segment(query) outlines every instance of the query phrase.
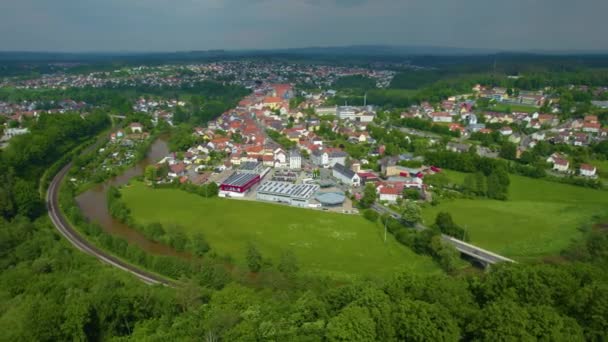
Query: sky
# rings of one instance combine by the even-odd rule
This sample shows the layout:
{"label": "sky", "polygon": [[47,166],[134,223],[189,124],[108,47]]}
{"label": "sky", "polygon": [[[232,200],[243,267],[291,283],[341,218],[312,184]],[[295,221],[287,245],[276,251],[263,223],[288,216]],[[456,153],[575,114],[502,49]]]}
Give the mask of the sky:
{"label": "sky", "polygon": [[608,0],[0,0],[0,51],[136,52],[161,51],[267,49],[321,46],[376,45],[425,46],[494,49],[512,51],[547,50],[608,50]]}

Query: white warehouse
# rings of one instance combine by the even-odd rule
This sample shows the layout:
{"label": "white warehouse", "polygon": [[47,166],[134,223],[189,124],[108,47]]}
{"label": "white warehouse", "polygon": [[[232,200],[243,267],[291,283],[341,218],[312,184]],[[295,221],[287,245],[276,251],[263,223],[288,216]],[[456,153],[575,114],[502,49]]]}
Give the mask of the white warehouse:
{"label": "white warehouse", "polygon": [[313,196],[320,188],[317,184],[299,184],[297,185],[287,182],[269,181],[260,185],[260,186],[257,190],[257,199],[264,201],[284,203],[294,206],[303,207],[310,207],[310,200]]}

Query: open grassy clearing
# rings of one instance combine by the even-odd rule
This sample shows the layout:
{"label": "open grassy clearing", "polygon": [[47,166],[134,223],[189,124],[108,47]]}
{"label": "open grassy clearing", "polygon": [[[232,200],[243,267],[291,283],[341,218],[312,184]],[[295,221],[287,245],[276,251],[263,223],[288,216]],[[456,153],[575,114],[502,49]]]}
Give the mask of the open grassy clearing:
{"label": "open grassy clearing", "polygon": [[599,177],[608,180],[608,160],[601,160],[603,161],[598,160],[594,160],[589,163],[597,168],[597,172]]}
{"label": "open grassy clearing", "polygon": [[490,107],[490,110],[501,112],[506,112],[510,109],[511,112],[516,112],[533,113],[539,111],[539,108],[534,106],[525,105],[511,104],[499,103]]}
{"label": "open grassy clearing", "polygon": [[302,272],[318,275],[326,275],[336,279],[345,279],[360,276],[375,276],[384,277],[398,271],[409,271],[417,273],[436,273],[441,271],[430,258],[418,255],[389,236],[387,243],[383,242],[383,228],[367,221],[360,216],[331,213],[257,202],[216,198],[208,199],[174,189],[152,189],[136,182],[122,190],[123,198],[136,222],[145,223],[161,222],[164,226],[181,225],[186,233],[202,232],[214,250],[221,254],[230,254],[238,265],[244,266],[247,242],[253,242],[266,258],[270,258],[276,266],[283,250],[290,249],[295,253]]}
{"label": "open grassy clearing", "polygon": [[[509,189],[509,200],[504,202],[484,199],[467,200],[461,199],[441,203],[436,207],[428,207],[422,210],[425,224],[432,224],[438,212],[445,211],[451,214],[456,223],[466,228],[474,244],[498,253],[521,260],[527,258],[533,258],[558,253],[573,240],[582,236],[578,228],[583,224],[589,222],[593,215],[608,213],[608,192],[524,177],[511,175],[511,185]],[[456,183],[461,184],[465,174],[446,170],[447,175]]]}

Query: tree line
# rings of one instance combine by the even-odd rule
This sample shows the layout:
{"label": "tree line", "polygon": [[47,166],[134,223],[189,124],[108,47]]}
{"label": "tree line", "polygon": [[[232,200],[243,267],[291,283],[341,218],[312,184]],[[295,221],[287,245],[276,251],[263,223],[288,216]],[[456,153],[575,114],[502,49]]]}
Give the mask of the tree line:
{"label": "tree line", "polygon": [[74,113],[53,115],[43,114],[30,125],[30,133],[12,138],[7,148],[0,152],[0,214],[7,220],[19,215],[35,218],[44,211],[43,204],[38,195],[39,182],[45,170],[79,144],[90,138],[108,126],[109,122],[107,115],[96,112],[82,118],[79,114]]}
{"label": "tree line", "polygon": [[[20,218],[10,222],[0,221],[1,263],[0,283],[6,309],[0,310],[0,327],[8,340],[61,340],[74,339],[103,340],[121,338],[159,340],[195,340],[208,338],[226,340],[360,341],[435,340],[538,340],[599,341],[605,339],[608,291],[605,271],[608,242],[605,237],[585,240],[563,256],[571,261],[560,264],[528,264],[498,265],[486,274],[463,277],[450,277],[445,275],[421,276],[400,272],[382,282],[355,281],[337,286],[309,287],[312,283],[298,283],[297,287],[268,289],[252,287],[245,282],[229,280],[218,285],[207,281],[205,274],[218,271],[219,265],[198,268],[191,278],[182,278],[178,289],[148,286],[117,270],[99,265],[98,261],[72,248],[53,231],[45,217],[34,222]],[[49,289],[43,297],[38,290],[42,287]]]}

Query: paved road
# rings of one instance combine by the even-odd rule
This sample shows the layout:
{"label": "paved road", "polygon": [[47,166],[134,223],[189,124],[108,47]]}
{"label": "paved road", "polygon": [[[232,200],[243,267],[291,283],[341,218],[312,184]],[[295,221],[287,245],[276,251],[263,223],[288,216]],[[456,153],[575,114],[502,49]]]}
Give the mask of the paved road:
{"label": "paved road", "polygon": [[[465,242],[444,234],[442,234],[443,240],[453,245],[458,251],[486,264],[495,264],[499,262],[516,262],[513,260],[486,250]],[[396,219],[401,219],[400,215],[392,210],[378,204],[375,204],[371,207],[379,213],[387,213],[392,217]],[[429,228],[419,223],[417,223],[414,228],[419,231]]]}
{"label": "paved road", "polygon": [[[132,274],[142,281],[148,284],[161,284],[167,286],[175,285],[169,280],[160,276],[147,272],[135,266],[126,263],[94,246],[81,236],[70,224],[64,216],[59,208],[58,198],[60,185],[72,164],[71,162],[63,167],[53,179],[48,188],[46,198],[48,214],[56,229],[74,246],[80,250],[95,257],[101,261],[112,266]],[[95,144],[91,147],[95,148],[97,144]]]}

